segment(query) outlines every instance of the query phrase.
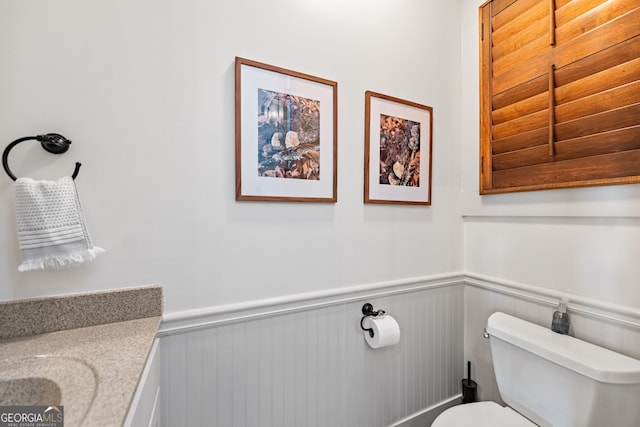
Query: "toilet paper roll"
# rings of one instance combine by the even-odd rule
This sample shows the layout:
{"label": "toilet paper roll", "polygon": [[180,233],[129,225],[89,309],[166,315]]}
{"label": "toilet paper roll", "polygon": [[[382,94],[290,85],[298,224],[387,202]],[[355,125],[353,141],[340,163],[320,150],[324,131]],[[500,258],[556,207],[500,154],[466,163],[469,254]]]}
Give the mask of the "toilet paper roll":
{"label": "toilet paper roll", "polygon": [[364,338],[371,348],[379,348],[391,346],[397,344],[400,339],[400,329],[397,321],[391,316],[385,315],[378,317],[368,317],[364,320],[363,325],[366,328],[371,328],[373,331],[373,338],[368,331],[364,331]]}

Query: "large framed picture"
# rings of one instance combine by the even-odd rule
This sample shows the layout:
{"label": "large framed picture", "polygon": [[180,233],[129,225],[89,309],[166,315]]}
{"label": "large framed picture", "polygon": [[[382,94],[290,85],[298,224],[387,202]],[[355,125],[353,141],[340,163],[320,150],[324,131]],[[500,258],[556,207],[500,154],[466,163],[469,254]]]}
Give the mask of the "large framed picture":
{"label": "large framed picture", "polygon": [[292,201],[303,202],[337,202],[337,83],[332,81],[242,58],[235,59],[236,177],[236,200]]}
{"label": "large framed picture", "polygon": [[365,144],[364,203],[427,205],[431,205],[432,128],[432,108],[427,106],[381,94],[369,91],[365,92]]}

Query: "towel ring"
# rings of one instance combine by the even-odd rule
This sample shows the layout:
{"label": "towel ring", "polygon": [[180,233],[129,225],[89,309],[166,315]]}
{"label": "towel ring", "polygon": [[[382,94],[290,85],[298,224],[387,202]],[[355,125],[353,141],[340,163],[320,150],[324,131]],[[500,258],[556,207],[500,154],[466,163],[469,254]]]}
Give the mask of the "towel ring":
{"label": "towel ring", "polygon": [[[10,169],[8,163],[8,156],[11,149],[18,144],[24,141],[31,140],[36,140],[40,141],[42,147],[48,152],[55,154],[61,154],[67,151],[72,141],[57,133],[49,133],[45,135],[30,136],[17,139],[8,145],[3,152],[2,161],[4,170],[14,182],[17,178]],[[82,163],[76,162],[74,171],[72,176],[74,180],[77,176]]]}

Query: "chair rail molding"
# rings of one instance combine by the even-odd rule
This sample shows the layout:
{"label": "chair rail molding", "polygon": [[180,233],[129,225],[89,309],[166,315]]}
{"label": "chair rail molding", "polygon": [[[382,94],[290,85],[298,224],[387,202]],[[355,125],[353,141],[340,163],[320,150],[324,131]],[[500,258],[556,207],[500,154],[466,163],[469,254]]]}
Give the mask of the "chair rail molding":
{"label": "chair rail molding", "polygon": [[254,300],[238,303],[187,310],[165,314],[159,330],[159,337],[229,324],[254,320],[275,316],[322,308],[374,298],[378,298],[444,287],[464,284],[464,274],[459,272],[414,277],[339,288],[266,299]]}
{"label": "chair rail molding", "polygon": [[486,289],[503,294],[510,295],[525,300],[551,307],[557,307],[559,300],[568,300],[568,307],[570,311],[581,314],[607,322],[615,323],[634,328],[640,328],[640,310],[622,305],[601,301],[579,295],[552,290],[507,280],[468,272],[464,273],[464,283],[468,286],[472,286]]}

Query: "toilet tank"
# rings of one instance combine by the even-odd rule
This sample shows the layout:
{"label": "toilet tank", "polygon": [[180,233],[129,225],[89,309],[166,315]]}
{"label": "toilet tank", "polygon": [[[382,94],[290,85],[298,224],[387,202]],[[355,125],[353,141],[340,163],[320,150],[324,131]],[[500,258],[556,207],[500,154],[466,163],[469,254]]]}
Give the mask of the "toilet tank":
{"label": "toilet tank", "polygon": [[558,334],[546,328],[503,313],[497,312],[489,317],[487,324],[496,379],[500,394],[505,403],[540,426],[567,427],[640,427],[640,361],[569,336]]}

